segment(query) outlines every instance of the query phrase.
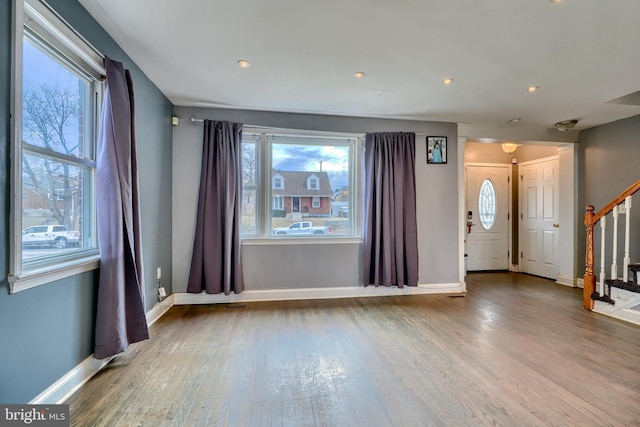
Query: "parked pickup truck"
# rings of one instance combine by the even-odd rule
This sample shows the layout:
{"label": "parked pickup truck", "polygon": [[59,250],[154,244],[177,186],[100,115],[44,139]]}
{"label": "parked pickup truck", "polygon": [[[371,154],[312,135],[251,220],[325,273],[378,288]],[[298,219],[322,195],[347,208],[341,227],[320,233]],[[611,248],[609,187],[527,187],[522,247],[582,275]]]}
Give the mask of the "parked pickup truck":
{"label": "parked pickup truck", "polygon": [[323,234],[324,235],[332,233],[330,227],[326,226],[313,226],[311,222],[307,221],[299,221],[291,224],[287,227],[281,227],[273,229],[273,234],[280,235],[308,235],[310,234],[319,235]]}
{"label": "parked pickup truck", "polygon": [[77,246],[79,242],[79,232],[75,231],[68,231],[66,227],[62,225],[40,225],[28,227],[22,231],[22,247],[43,246],[50,246],[61,249],[71,246]]}

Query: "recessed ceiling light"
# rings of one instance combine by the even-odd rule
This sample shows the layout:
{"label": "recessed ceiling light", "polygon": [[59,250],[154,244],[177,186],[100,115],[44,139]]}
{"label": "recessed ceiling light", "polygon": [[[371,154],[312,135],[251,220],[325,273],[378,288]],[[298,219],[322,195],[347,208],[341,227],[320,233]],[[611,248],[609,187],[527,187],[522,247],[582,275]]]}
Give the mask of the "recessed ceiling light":
{"label": "recessed ceiling light", "polygon": [[520,122],[522,120],[519,118],[514,118],[508,121],[510,122],[508,123],[512,124],[516,124]]}
{"label": "recessed ceiling light", "polygon": [[442,80],[442,83],[445,85],[450,85],[454,80],[451,78],[446,78]]}
{"label": "recessed ceiling light", "polygon": [[365,76],[365,73],[363,72],[355,72],[354,75],[355,78],[359,79]]}
{"label": "recessed ceiling light", "polygon": [[563,0],[549,0],[550,3],[559,3]]}
{"label": "recessed ceiling light", "polygon": [[249,61],[245,60],[238,60],[237,62],[240,67],[243,68],[249,68],[251,64],[250,63]]}
{"label": "recessed ceiling light", "polygon": [[538,90],[540,88],[537,86],[531,86],[527,88],[527,91],[530,92],[534,92]]}

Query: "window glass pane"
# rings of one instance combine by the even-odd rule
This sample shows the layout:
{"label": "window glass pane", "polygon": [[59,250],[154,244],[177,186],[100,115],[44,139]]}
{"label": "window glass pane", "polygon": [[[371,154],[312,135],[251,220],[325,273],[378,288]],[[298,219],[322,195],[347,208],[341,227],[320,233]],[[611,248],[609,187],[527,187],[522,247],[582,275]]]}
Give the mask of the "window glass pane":
{"label": "window glass pane", "polygon": [[496,194],[495,187],[492,181],[486,179],[482,184],[479,193],[478,201],[481,225],[486,230],[491,229],[495,223],[497,205],[496,202]]}
{"label": "window glass pane", "polygon": [[242,174],[243,184],[242,207],[242,214],[241,235],[257,235],[257,174],[256,151],[256,142],[252,140],[243,139],[242,146]]}
{"label": "window glass pane", "polygon": [[[342,144],[320,141],[316,144],[307,143],[304,138],[300,138],[300,142],[280,142],[275,135],[271,148],[271,163],[272,178],[277,175],[283,178],[281,188],[272,188],[272,194],[283,199],[283,212],[273,212],[270,221],[273,235],[304,236],[346,236],[349,232],[349,217],[338,216],[339,207],[349,207],[348,191],[349,181],[350,148],[343,140]],[[334,202],[335,195],[342,195],[340,202]],[[288,137],[287,140],[295,140],[295,137]]]}
{"label": "window glass pane", "polygon": [[52,150],[56,152],[81,158],[92,156],[87,151],[87,122],[90,118],[90,81],[75,72],[41,44],[25,32],[23,44],[23,116],[22,137],[24,143]]}
{"label": "window glass pane", "polygon": [[56,253],[77,251],[95,246],[88,227],[83,226],[83,211],[88,206],[85,199],[91,200],[91,186],[87,182],[91,182],[92,172],[90,168],[76,166],[47,157],[25,153],[23,157],[22,196],[22,232],[23,260]]}

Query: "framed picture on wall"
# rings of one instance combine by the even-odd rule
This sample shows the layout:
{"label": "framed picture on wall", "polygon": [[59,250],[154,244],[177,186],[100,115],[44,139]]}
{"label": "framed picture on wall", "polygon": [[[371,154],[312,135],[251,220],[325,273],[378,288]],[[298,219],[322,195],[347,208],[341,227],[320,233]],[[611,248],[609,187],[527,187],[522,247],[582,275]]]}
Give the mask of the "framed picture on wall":
{"label": "framed picture on wall", "polygon": [[447,137],[441,136],[426,136],[427,148],[427,164],[447,164]]}

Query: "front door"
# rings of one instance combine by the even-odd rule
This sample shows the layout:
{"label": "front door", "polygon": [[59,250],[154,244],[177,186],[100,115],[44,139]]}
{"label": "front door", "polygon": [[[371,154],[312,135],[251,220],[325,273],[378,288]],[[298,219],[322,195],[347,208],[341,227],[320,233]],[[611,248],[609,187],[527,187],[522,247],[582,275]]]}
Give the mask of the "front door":
{"label": "front door", "polygon": [[509,180],[511,165],[505,164],[467,164],[465,168],[466,180],[466,203],[467,229],[466,240],[467,266],[468,271],[493,270],[507,270],[509,266]]}
{"label": "front door", "polygon": [[295,213],[299,213],[300,211],[300,197],[292,197],[292,212]]}
{"label": "front door", "polygon": [[559,161],[558,156],[521,163],[519,168],[521,182],[520,189],[521,211],[520,244],[521,252],[520,267],[523,272],[553,279],[557,279],[558,273],[557,261],[559,254]]}

